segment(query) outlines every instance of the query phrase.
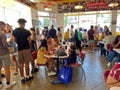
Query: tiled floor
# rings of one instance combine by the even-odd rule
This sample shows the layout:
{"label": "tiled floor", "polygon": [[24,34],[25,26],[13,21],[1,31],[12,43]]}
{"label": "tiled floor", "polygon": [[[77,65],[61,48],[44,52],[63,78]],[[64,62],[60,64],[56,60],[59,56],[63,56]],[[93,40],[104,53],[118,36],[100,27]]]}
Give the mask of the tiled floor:
{"label": "tiled floor", "polygon": [[[33,81],[31,81],[25,84],[24,85],[20,83],[20,77],[19,75],[15,76],[12,75],[12,80],[14,80],[18,83],[13,87],[8,90],[107,90],[104,82],[103,73],[105,69],[110,69],[106,66],[107,62],[104,58],[99,55],[99,51],[95,51],[94,53],[90,53],[86,51],[87,52],[86,55],[84,65],[83,67],[85,71],[86,77],[86,81],[83,77],[81,80],[81,69],[79,68],[73,68],[73,76],[72,80],[68,85],[60,84],[55,85],[51,84],[51,81],[56,80],[54,79],[58,79],[54,76],[46,78],[44,73],[44,69],[41,68],[40,74],[38,73],[34,74],[34,78]],[[5,90],[4,86],[1,90]],[[4,78],[3,79],[4,81]]]}

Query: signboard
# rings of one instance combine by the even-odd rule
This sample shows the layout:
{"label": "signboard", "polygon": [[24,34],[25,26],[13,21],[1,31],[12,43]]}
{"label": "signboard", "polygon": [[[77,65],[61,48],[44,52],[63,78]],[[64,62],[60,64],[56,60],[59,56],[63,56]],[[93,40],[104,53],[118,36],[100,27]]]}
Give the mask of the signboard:
{"label": "signboard", "polygon": [[109,8],[107,4],[105,3],[107,2],[91,2],[86,4],[86,9],[90,10],[101,9],[108,9]]}

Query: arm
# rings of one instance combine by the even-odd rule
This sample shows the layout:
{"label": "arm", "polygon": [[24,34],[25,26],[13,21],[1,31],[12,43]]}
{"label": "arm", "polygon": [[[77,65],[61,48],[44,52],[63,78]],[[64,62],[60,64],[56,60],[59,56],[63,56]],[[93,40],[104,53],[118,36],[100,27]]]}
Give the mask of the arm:
{"label": "arm", "polygon": [[120,44],[120,40],[116,45],[113,45],[113,48],[118,48]]}
{"label": "arm", "polygon": [[6,36],[4,34],[2,37],[2,43],[4,48],[8,48],[8,44],[6,40]]}
{"label": "arm", "polygon": [[108,77],[106,81],[106,84],[108,88],[110,88],[114,86],[119,86],[120,88],[120,82],[114,79],[113,77],[109,76]]}
{"label": "arm", "polygon": [[32,48],[32,46],[30,36],[27,38],[30,48]]}

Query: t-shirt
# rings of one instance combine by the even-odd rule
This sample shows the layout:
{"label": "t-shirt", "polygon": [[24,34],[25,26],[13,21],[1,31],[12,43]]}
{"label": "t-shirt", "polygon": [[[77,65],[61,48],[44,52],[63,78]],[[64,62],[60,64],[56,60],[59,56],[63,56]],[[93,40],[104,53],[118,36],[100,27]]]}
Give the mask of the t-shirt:
{"label": "t-shirt", "polygon": [[4,33],[0,33],[0,56],[1,56],[5,54],[9,53],[8,46],[8,45],[5,34]]}
{"label": "t-shirt", "polygon": [[93,37],[94,31],[95,30],[90,29],[88,32],[88,39],[90,40],[94,40],[94,35]]}
{"label": "t-shirt", "polygon": [[82,38],[82,34],[81,31],[78,31],[78,38],[81,42]]}
{"label": "t-shirt", "polygon": [[16,42],[18,46],[18,51],[25,50],[25,49],[29,49],[30,48],[29,43],[27,39],[29,37],[30,37],[31,34],[30,31],[27,30],[23,28],[17,28],[12,32],[14,33],[12,33],[16,40]]}
{"label": "t-shirt", "polygon": [[72,51],[70,55],[70,57],[71,63],[75,63],[76,61],[76,51]]}
{"label": "t-shirt", "polygon": [[38,51],[37,56],[37,63],[40,64],[46,64],[47,62],[47,58],[43,56],[46,54],[44,53],[46,52],[44,52],[46,48],[45,47],[41,47]]}
{"label": "t-shirt", "polygon": [[50,29],[49,34],[52,38],[55,38],[56,36],[56,30],[54,29]]}
{"label": "t-shirt", "polygon": [[116,63],[118,64],[115,64],[111,70],[109,75],[115,79],[116,80],[120,82],[120,63]]}

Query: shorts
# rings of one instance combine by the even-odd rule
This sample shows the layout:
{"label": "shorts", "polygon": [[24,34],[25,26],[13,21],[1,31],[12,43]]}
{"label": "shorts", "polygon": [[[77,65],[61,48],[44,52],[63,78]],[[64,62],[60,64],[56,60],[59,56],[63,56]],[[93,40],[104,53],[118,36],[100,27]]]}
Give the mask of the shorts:
{"label": "shorts", "polygon": [[5,66],[10,66],[11,62],[10,58],[10,54],[8,52],[7,54],[0,56],[0,67]]}
{"label": "shorts", "polygon": [[94,40],[89,40],[90,45],[91,44],[94,43]]}
{"label": "shorts", "polygon": [[18,60],[19,64],[30,64],[28,63],[33,61],[32,54],[30,49],[26,49],[24,50],[18,51]]}

